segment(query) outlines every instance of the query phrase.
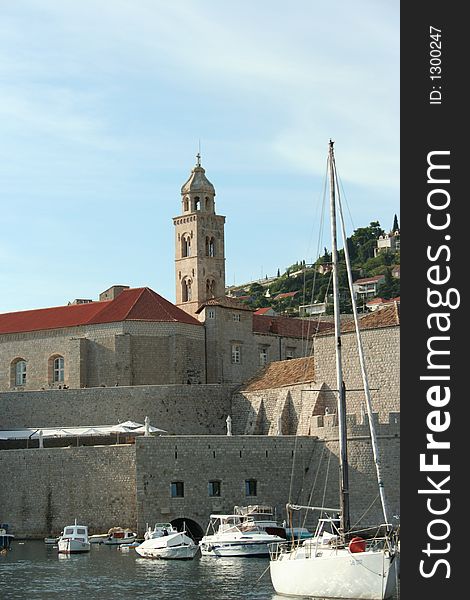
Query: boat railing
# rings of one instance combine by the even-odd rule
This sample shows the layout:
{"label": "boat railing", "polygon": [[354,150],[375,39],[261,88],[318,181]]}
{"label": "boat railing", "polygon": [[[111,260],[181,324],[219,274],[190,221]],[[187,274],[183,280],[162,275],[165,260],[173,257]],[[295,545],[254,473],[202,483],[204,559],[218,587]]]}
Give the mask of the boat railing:
{"label": "boat railing", "polygon": [[301,544],[289,542],[277,542],[268,545],[269,552],[271,561],[277,561],[283,555],[287,555],[288,558],[296,558],[299,552],[307,559],[321,556],[325,550],[333,551],[343,550],[349,548],[352,553],[357,554],[364,552],[368,552],[381,551],[385,550],[392,554],[396,554],[396,545],[390,536],[376,537],[368,539],[357,538],[364,542],[363,550],[354,552],[350,548],[349,543],[344,544],[339,537],[334,536],[325,541],[320,537],[304,540]]}

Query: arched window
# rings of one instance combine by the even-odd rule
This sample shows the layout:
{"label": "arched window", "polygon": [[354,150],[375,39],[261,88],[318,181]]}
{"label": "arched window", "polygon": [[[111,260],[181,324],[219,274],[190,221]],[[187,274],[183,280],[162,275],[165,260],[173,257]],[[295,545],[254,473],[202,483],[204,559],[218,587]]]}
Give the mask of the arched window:
{"label": "arched window", "polygon": [[194,209],[195,211],[199,211],[200,209],[200,199],[197,195],[195,198],[194,196]]}
{"label": "arched window", "polygon": [[14,385],[19,386],[24,386],[26,383],[26,362],[23,358],[15,360],[12,365],[14,374]]}
{"label": "arched window", "polygon": [[207,236],[206,239],[206,256],[213,257],[215,256],[215,239],[216,238]]}
{"label": "arched window", "polygon": [[213,298],[215,295],[215,280],[208,280],[210,279],[206,280],[206,297],[209,298]]}
{"label": "arched window", "polygon": [[191,280],[185,278],[182,282],[182,301],[185,302],[191,301],[192,295],[191,284]]}
{"label": "arched window", "polygon": [[205,207],[206,211],[209,211],[211,207],[210,198],[206,196],[205,199]]}
{"label": "arched window", "polygon": [[184,199],[184,212],[188,212],[189,210],[189,199],[190,198],[186,197]]}
{"label": "arched window", "polygon": [[187,257],[191,256],[191,241],[190,237],[187,233],[186,235],[183,235],[181,242],[181,251],[182,257]]}
{"label": "arched window", "polygon": [[64,382],[64,358],[61,356],[57,356],[53,361],[53,382],[57,382],[60,383]]}

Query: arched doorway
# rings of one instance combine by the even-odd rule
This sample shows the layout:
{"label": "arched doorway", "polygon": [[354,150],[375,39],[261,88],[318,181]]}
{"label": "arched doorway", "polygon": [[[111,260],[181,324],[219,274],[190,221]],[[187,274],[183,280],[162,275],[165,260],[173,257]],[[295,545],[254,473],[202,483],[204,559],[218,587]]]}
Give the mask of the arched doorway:
{"label": "arched doorway", "polygon": [[193,541],[199,542],[203,536],[205,532],[198,523],[191,519],[182,517],[184,518],[178,518],[171,521],[171,524],[179,530],[177,531],[183,531],[184,528],[188,534],[195,540]]}

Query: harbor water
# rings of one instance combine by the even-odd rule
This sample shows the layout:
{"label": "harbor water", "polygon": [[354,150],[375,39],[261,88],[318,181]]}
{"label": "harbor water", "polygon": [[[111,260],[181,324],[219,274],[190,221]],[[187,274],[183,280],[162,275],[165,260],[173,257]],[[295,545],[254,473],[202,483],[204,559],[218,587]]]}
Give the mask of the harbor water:
{"label": "harbor water", "polygon": [[132,598],[141,598],[161,600],[243,600],[277,600],[281,598],[274,593],[270,580],[267,558],[227,558],[221,559],[200,556],[188,561],[165,561],[140,558],[133,548],[123,551],[111,546],[93,545],[88,553],[68,556],[58,554],[57,548],[39,541],[14,542],[9,552],[0,556],[0,600],[81,599],[117,600]]}
{"label": "harbor water", "polygon": [[219,558],[198,556],[190,561],[166,561],[141,558],[133,548],[123,551],[111,546],[93,545],[88,553],[68,556],[58,554],[57,546],[47,545],[40,541],[14,541],[11,550],[0,555],[0,600],[81,599],[117,600],[132,598],[143,598],[153,600],[287,600],[274,592],[271,584],[267,558]]}

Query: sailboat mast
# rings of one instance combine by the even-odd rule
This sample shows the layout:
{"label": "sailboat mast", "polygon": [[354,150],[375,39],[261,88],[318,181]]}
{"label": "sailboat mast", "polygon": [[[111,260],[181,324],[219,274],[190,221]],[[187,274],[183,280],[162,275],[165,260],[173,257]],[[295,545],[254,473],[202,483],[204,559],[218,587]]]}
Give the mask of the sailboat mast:
{"label": "sailboat mast", "polygon": [[330,140],[329,147],[328,163],[330,186],[330,214],[332,249],[333,277],[334,312],[335,338],[336,364],[338,403],[339,452],[340,474],[340,530],[343,535],[349,530],[350,522],[349,497],[349,484],[347,450],[346,409],[345,389],[342,371],[341,336],[338,265],[335,192],[336,188],[335,177],[333,141]]}

